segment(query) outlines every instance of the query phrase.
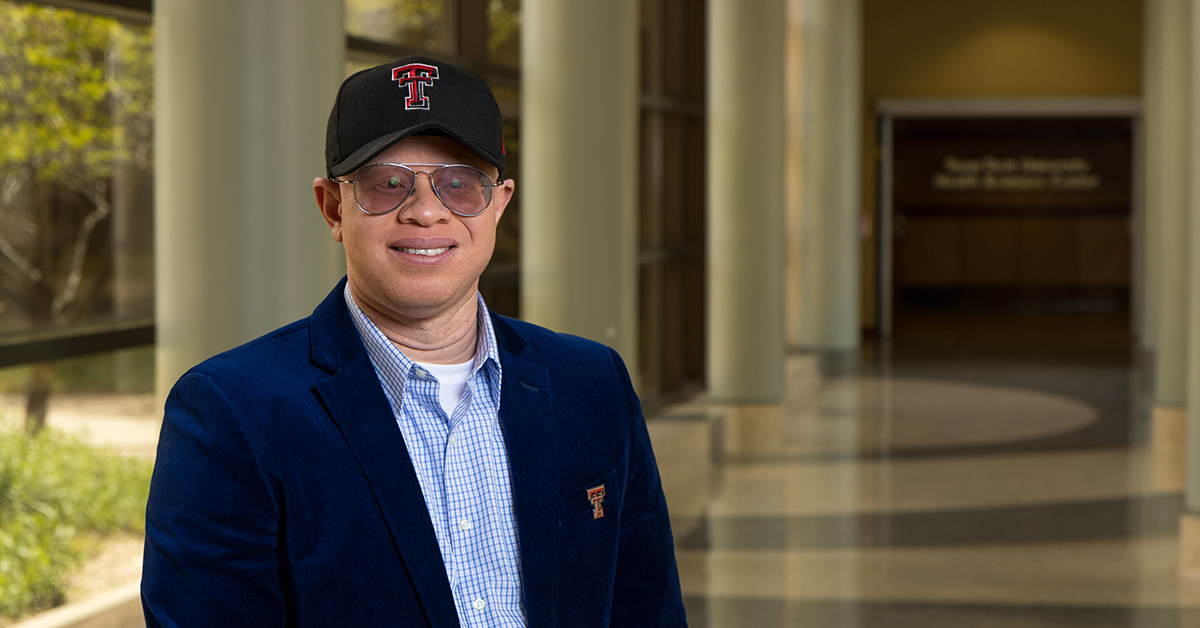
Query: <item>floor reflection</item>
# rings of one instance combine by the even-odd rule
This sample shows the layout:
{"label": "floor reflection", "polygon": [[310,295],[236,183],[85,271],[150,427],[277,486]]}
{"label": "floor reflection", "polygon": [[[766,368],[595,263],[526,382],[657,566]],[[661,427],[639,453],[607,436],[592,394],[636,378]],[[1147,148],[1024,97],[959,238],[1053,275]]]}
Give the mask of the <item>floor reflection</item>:
{"label": "floor reflection", "polygon": [[682,583],[691,625],[697,628],[919,626],[923,627],[1200,626],[1200,582],[1177,577],[1179,515],[1182,505],[1183,455],[1176,447],[1152,447],[1141,407],[1137,370],[1121,359],[978,359],[946,355],[895,356],[854,369],[822,369],[814,355],[789,357],[789,391],[782,405],[729,407],[698,399],[657,412],[649,423],[672,511]]}

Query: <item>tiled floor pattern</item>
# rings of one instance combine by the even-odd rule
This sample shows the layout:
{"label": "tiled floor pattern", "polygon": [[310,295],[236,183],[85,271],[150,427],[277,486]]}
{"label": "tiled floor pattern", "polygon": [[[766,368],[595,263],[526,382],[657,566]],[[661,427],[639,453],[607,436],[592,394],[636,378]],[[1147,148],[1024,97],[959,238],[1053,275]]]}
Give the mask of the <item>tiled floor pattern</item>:
{"label": "tiled floor pattern", "polygon": [[814,356],[790,357],[788,395],[780,406],[728,407],[701,399],[666,409],[649,422],[675,523],[681,579],[692,625],[697,628],[852,627],[1200,627],[1200,583],[1176,575],[1183,458],[1179,449],[1149,450],[1136,370],[1119,361],[1003,360],[916,356],[824,375]]}

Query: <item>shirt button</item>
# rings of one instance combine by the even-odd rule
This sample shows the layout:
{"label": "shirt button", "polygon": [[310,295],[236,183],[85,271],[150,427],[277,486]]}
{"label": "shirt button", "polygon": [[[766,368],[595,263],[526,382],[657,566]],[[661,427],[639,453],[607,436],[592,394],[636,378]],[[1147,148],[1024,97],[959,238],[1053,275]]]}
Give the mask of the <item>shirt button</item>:
{"label": "shirt button", "polygon": [[465,518],[459,521],[459,526],[461,530],[466,531],[470,529],[472,524],[468,519]]}
{"label": "shirt button", "polygon": [[448,443],[449,445],[453,445],[456,441],[456,436],[454,435],[450,435],[448,439]]}
{"label": "shirt button", "polygon": [[473,603],[473,607],[477,610],[483,610],[486,606],[486,602],[480,598],[476,598]]}

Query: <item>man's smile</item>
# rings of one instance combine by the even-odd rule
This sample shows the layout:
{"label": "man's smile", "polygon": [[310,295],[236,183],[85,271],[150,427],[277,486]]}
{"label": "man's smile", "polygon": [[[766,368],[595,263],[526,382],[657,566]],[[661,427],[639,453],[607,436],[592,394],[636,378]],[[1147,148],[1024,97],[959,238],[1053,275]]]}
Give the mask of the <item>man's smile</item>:
{"label": "man's smile", "polygon": [[401,248],[400,250],[406,253],[425,256],[434,256],[442,254],[450,250],[451,247],[441,247],[439,248],[420,249],[416,248]]}
{"label": "man's smile", "polygon": [[431,262],[459,249],[459,240],[449,237],[418,237],[410,236],[396,239],[388,243],[388,248],[395,252],[408,255]]}

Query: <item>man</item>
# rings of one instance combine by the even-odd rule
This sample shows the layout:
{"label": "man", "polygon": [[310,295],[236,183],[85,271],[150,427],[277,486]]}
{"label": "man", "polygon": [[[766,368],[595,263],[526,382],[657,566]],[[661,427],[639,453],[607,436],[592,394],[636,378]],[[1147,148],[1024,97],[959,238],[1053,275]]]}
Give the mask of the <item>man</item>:
{"label": "man", "polygon": [[329,119],[326,154],[328,175],[313,182],[317,203],[334,239],[345,245],[348,275],[309,317],[202,363],[181,377],[168,398],[148,510],[142,594],[147,626],[685,626],[666,505],[638,402],[619,356],[604,346],[489,313],[476,289],[515,183],[502,179],[505,159],[498,106],[482,79],[459,67],[415,56],[355,74],[343,83]]}

